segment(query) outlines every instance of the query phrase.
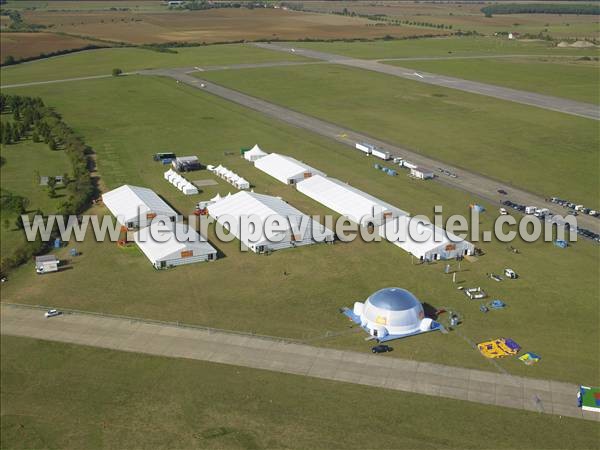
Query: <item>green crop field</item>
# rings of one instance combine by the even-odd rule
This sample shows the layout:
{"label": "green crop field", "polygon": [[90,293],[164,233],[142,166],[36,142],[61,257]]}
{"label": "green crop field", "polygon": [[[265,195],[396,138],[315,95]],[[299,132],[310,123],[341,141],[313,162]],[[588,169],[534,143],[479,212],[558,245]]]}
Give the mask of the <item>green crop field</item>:
{"label": "green crop field", "polygon": [[[339,307],[348,306],[383,287],[396,285],[409,289],[430,305],[456,307],[466,318],[460,334],[431,334],[398,342],[396,356],[483,369],[494,369],[462,337],[478,342],[496,337],[512,337],[528,351],[539,353],[545,359],[535,367],[526,367],[514,358],[499,362],[510,373],[593,384],[598,382],[598,329],[594,325],[599,299],[595,275],[598,271],[597,245],[586,240],[562,251],[547,243],[514,243],[522,252],[516,255],[498,242],[479,244],[487,254],[475,263],[463,262],[456,280],[466,286],[481,286],[510,305],[506,310],[483,316],[477,302],[469,302],[444,273],[444,264],[413,265],[407,253],[387,243],[318,245],[277,252],[270,256],[239,252],[239,242],[217,243],[211,229],[210,240],[225,256],[214,263],[194,264],[158,273],[138,250],[124,250],[111,243],[73,242],[58,255],[71,261],[72,269],[39,278],[29,266],[15,270],[1,292],[3,302],[40,304],[81,309],[184,322],[301,339],[316,339],[315,344],[369,351],[369,346],[338,312]],[[372,161],[350,148],[285,125],[169,79],[129,76],[14,89],[15,93],[41,96],[47,104],[54,106],[96,152],[102,184],[108,189],[126,183],[153,188],[183,214],[190,214],[196,201],[235,190],[223,181],[194,198],[185,197],[162,178],[164,167],[152,161],[152,153],[168,150],[198,156],[204,164],[224,164],[252,182],[257,191],[280,196],[308,214],[324,214],[328,211],[298,192],[261,173],[239,157],[239,148],[259,143],[264,149],[289,154],[415,214],[430,214],[434,204],[443,204],[445,214],[467,213],[469,203],[482,202],[490,211],[481,217],[482,229],[489,227],[495,215],[493,206],[461,191],[449,189],[438,183],[421,183],[406,176],[390,177],[372,169]],[[501,271],[510,266],[522,275],[519,280],[497,283],[486,278],[486,273]],[[330,332],[348,331],[348,335],[330,339],[323,338]],[[194,181],[213,177],[205,171],[193,173]],[[68,249],[75,245],[83,256],[68,258]]]}
{"label": "green crop field", "polygon": [[389,62],[392,64],[421,71],[446,75],[518,89],[590,103],[600,103],[600,64],[596,61],[583,61],[578,58],[550,58],[535,59],[529,58],[475,59],[466,59],[418,61],[403,61]]}
{"label": "green crop field", "polygon": [[91,50],[2,68],[0,72],[2,86],[6,85],[100,75],[109,75],[113,68],[119,68],[126,72],[137,70],[159,68],[204,66],[228,64],[257,63],[275,61],[304,60],[299,56],[265,50],[250,45],[232,44],[230,45],[212,45],[174,49],[175,53],[162,52],[138,48],[115,48]]}
{"label": "green crop field", "polygon": [[[378,73],[333,65],[267,68],[204,73],[198,76],[290,108],[379,138],[508,183],[547,196],[560,196],[595,205],[598,201],[597,152],[600,142],[596,121],[435,86]],[[544,176],[532,176],[534,171]]]}
{"label": "green crop field", "polygon": [[[171,359],[4,336],[1,343],[1,447],[14,449],[93,448],[354,448],[374,447],[385,448],[503,448],[591,449],[597,446],[598,426],[592,422],[381,389],[250,369],[182,359]],[[493,422],[494,437],[481,430]],[[28,364],[23,364],[23,355],[28,355]]]}
{"label": "green crop field", "polygon": [[527,41],[509,40],[505,38],[487,37],[441,37],[434,38],[364,42],[298,42],[293,44],[294,46],[352,57],[370,59],[430,57],[454,56],[499,55],[503,54],[528,55],[548,55],[579,56],[583,55],[598,56],[599,48],[556,48],[553,43],[545,41]]}

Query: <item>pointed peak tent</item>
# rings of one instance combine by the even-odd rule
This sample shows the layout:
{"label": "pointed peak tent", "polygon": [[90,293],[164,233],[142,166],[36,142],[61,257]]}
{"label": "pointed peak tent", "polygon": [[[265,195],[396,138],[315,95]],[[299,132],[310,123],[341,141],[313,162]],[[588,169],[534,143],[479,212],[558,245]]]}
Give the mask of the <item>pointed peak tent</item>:
{"label": "pointed peak tent", "polygon": [[251,149],[245,152],[244,153],[244,158],[249,161],[253,162],[268,155],[269,154],[265,152],[257,145],[259,144],[255,144]]}

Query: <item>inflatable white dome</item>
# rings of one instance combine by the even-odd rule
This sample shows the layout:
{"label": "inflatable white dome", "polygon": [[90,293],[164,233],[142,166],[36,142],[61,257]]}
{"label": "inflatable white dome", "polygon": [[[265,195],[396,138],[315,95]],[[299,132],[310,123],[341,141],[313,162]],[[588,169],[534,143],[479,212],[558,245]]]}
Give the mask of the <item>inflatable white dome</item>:
{"label": "inflatable white dome", "polygon": [[382,289],[374,293],[363,303],[355,302],[353,313],[360,318],[361,324],[371,335],[380,339],[389,335],[400,336],[413,334],[426,331],[431,327],[431,320],[425,318],[422,304],[413,294],[402,288],[393,287]]}

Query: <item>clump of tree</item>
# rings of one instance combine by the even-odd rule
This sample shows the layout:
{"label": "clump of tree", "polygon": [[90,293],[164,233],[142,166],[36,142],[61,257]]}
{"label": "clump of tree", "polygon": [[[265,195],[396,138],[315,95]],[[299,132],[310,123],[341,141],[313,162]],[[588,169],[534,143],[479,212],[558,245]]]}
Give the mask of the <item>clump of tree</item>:
{"label": "clump of tree", "polygon": [[510,3],[498,3],[483,7],[481,10],[486,17],[491,17],[495,14],[564,14],[587,15],[600,15],[600,5],[596,4],[582,4],[576,3],[570,4],[548,3],[534,3],[530,4]]}
{"label": "clump of tree", "polygon": [[112,75],[113,77],[117,77],[121,75],[123,73],[122,69],[118,68],[114,68],[113,70],[112,68]]}
{"label": "clump of tree", "polygon": [[[13,122],[5,121],[0,122],[0,135],[3,144],[14,144],[31,132],[32,140],[46,143],[50,149],[64,151],[68,158],[71,168],[70,175],[64,174],[63,181],[67,194],[65,200],[59,204],[55,213],[63,215],[75,215],[84,211],[89,205],[96,192],[95,186],[90,175],[91,164],[89,157],[91,150],[80,137],[66,124],[58,113],[48,106],[39,98],[0,94],[0,114],[12,114]],[[5,271],[28,260],[33,255],[38,254],[46,248],[45,243],[40,242],[28,243],[18,248],[16,254],[3,258],[1,271]],[[4,211],[11,211],[17,214],[16,228],[22,228],[21,214],[25,214],[29,203],[25,198],[3,191],[0,197],[0,207]],[[55,197],[56,179],[49,179],[48,194]]]}

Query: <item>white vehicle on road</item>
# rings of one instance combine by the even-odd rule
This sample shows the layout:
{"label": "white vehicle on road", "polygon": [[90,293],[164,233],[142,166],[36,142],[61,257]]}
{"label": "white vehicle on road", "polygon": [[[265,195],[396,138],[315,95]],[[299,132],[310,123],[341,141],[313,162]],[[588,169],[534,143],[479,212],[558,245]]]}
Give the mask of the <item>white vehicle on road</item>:
{"label": "white vehicle on road", "polygon": [[62,313],[61,311],[54,309],[50,309],[45,313],[45,317],[48,318],[55,317],[61,315]]}
{"label": "white vehicle on road", "polygon": [[499,211],[501,215],[507,215],[509,214],[507,210],[504,208],[500,208]]}

